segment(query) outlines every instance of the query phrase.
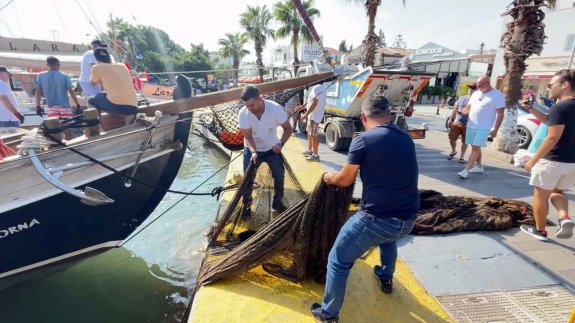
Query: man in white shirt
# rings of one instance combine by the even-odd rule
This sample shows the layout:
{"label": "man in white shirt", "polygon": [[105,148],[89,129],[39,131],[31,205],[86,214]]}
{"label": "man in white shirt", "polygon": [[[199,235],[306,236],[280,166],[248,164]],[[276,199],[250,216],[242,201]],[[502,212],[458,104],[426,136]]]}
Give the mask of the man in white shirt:
{"label": "man in white shirt", "polygon": [[18,112],[17,107],[17,101],[11,89],[10,84],[10,77],[12,74],[8,71],[6,67],[0,65],[0,128],[16,128],[20,127],[20,124],[24,122],[24,117]]}
{"label": "man in white shirt", "polygon": [[[272,208],[277,211],[283,212],[286,208],[282,201],[284,193],[284,176],[285,170],[281,154],[282,148],[292,134],[292,128],[288,120],[287,115],[283,108],[275,102],[261,98],[259,90],[254,86],[246,86],[241,93],[241,99],[245,105],[239,112],[239,126],[244,136],[244,143],[243,164],[244,172],[252,162],[253,167],[258,167],[263,162],[267,163],[271,171],[274,182],[274,194]],[[251,193],[251,189],[244,195],[242,215],[247,218],[251,213],[250,209],[252,201]],[[277,126],[283,127],[283,133],[280,140],[277,136]],[[253,181],[248,187],[253,187]]]}
{"label": "man in white shirt", "polygon": [[[307,118],[307,128],[306,128],[308,136],[308,150],[304,152],[307,161],[319,161],[319,144],[318,127],[322,120],[325,112],[326,98],[326,90],[324,84],[318,84],[311,89],[308,95],[307,107],[307,111],[302,115],[301,119],[304,120]],[[300,106],[296,107],[296,111],[304,107]]]}
{"label": "man in white shirt", "polygon": [[499,91],[490,86],[490,79],[488,76],[482,76],[476,83],[477,91],[473,93],[469,101],[462,114],[469,115],[467,126],[465,143],[472,146],[472,150],[466,168],[457,174],[463,179],[467,178],[469,173],[483,173],[484,171],[481,161],[481,147],[485,147],[487,142],[488,137],[495,138],[504,116],[505,100],[504,95]]}
{"label": "man in white shirt", "polygon": [[103,43],[97,39],[96,39],[91,42],[91,49],[85,52],[82,58],[81,65],[81,71],[79,79],[79,83],[82,89],[82,95],[85,97],[89,97],[97,94],[102,92],[100,85],[91,85],[90,82],[92,65],[96,65],[96,60],[94,54],[94,50],[98,48],[104,48],[108,46]]}

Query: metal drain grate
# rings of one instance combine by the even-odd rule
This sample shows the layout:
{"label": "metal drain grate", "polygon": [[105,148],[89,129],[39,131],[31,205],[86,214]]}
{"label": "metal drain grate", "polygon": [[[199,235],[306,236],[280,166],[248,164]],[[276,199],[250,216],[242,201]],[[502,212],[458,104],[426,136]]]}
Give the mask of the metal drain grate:
{"label": "metal drain grate", "polygon": [[528,313],[518,306],[504,293],[500,292],[494,293],[486,293],[461,295],[439,296],[437,298],[441,304],[450,315],[456,322],[480,322],[484,323],[507,322],[509,323],[536,322]]}
{"label": "metal drain grate", "polygon": [[438,296],[437,299],[456,322],[481,322],[485,323],[506,322],[566,322],[575,304],[575,294],[562,286],[553,286],[515,291],[460,295]]}
{"label": "metal drain grate", "polygon": [[526,309],[541,322],[567,322],[568,319],[575,305],[575,294],[561,286],[552,286],[548,287],[510,292],[506,293],[517,302],[521,306]]}

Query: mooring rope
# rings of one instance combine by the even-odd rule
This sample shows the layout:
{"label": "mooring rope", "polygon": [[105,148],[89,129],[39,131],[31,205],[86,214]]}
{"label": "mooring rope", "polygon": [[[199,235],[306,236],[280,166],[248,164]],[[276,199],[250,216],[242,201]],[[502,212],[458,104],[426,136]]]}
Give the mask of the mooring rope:
{"label": "mooring rope", "polygon": [[[143,186],[154,189],[158,188],[166,191],[166,192],[183,195],[204,196],[215,196],[219,199],[220,194],[226,190],[230,190],[236,188],[231,186],[225,187],[220,186],[215,188],[210,192],[200,193],[194,193],[195,189],[190,192],[175,190],[159,186],[151,185],[133,177],[122,173],[121,172],[94,158],[70,146],[69,146],[55,138],[50,133],[44,132],[46,136],[57,144],[57,145],[62,146],[77,154],[102,167],[116,174],[121,175],[124,180],[129,180],[133,182],[137,183]],[[148,131],[155,126],[146,128],[147,132]],[[188,149],[193,150],[187,145]],[[43,124],[42,126],[43,130],[45,128]]]}

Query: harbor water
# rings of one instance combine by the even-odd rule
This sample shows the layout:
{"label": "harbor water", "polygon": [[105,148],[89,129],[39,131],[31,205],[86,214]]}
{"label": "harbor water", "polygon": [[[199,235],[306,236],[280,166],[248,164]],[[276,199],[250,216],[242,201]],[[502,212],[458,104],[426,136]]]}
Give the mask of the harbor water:
{"label": "harbor water", "polygon": [[[158,217],[156,221],[128,241],[124,246],[73,262],[33,271],[16,279],[0,280],[0,322],[57,322],[61,323],[74,322],[179,322],[184,314],[202,258],[205,242],[203,234],[213,222],[219,205],[214,196],[187,196],[180,202],[182,195],[168,193],[155,211],[144,224]],[[191,134],[189,144],[193,151],[188,150],[178,175],[172,186],[173,190],[190,191],[225,165],[229,159],[212,145]],[[209,193],[214,187],[223,185],[227,169],[223,169],[196,191]]]}

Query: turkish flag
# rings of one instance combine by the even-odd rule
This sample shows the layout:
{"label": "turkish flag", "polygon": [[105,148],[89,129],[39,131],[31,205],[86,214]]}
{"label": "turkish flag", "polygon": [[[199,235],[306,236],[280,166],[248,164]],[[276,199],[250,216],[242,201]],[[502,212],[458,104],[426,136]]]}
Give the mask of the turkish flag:
{"label": "turkish flag", "polygon": [[124,60],[124,64],[127,68],[130,72],[132,69],[131,65],[129,64],[127,60]]}

